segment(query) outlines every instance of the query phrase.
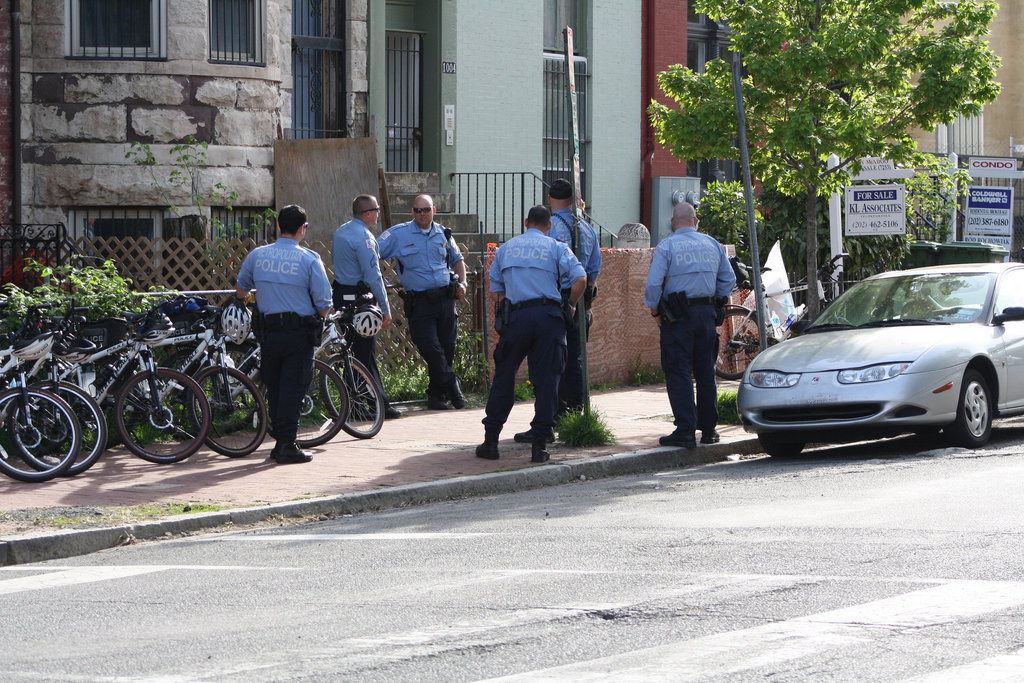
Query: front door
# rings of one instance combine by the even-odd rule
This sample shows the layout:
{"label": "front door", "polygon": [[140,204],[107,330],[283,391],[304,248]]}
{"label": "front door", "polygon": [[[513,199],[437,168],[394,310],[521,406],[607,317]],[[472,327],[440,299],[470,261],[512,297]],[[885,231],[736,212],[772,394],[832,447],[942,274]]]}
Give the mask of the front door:
{"label": "front door", "polygon": [[421,165],[423,136],[422,125],[422,48],[423,40],[421,34],[393,31],[388,31],[386,35],[386,67],[387,89],[386,153],[385,168],[388,172],[418,172],[422,170]]}

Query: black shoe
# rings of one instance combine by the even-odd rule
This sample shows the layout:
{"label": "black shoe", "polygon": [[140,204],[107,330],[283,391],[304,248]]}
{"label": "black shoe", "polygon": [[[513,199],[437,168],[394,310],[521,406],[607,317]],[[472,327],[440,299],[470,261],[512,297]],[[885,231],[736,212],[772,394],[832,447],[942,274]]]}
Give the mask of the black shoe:
{"label": "black shoe", "polygon": [[550,459],[550,455],[546,450],[546,443],[542,440],[540,441],[533,442],[531,460],[532,463],[542,463],[546,462]]}
{"label": "black shoe", "polygon": [[283,443],[274,458],[278,464],[283,464],[306,463],[311,461],[313,457],[312,453],[302,450],[295,442]]}
{"label": "black shoe", "polygon": [[445,400],[433,397],[427,397],[427,406],[429,410],[448,410],[450,407]]}
{"label": "black shoe", "polygon": [[496,440],[492,441],[488,440],[477,446],[475,453],[476,457],[491,460],[495,460],[499,459],[498,445]]}
{"label": "black shoe", "polygon": [[384,416],[386,420],[397,419],[403,417],[403,413],[395,407],[388,405],[384,410]]}
{"label": "black shoe", "polygon": [[692,449],[696,448],[695,436],[693,432],[686,432],[676,431],[666,436],[660,437],[659,443],[664,446],[671,446],[680,447],[688,449]]}
{"label": "black shoe", "polygon": [[[531,429],[514,435],[514,441],[518,443],[533,443],[535,433],[533,429]],[[547,443],[553,443],[555,439],[553,431],[548,431]]]}
{"label": "black shoe", "polygon": [[458,409],[462,409],[466,407],[466,401],[464,396],[461,391],[460,384],[456,378],[449,391],[449,394],[453,408]]}
{"label": "black shoe", "polygon": [[712,444],[720,442],[720,435],[714,430],[702,430],[702,436],[700,440],[700,444]]}

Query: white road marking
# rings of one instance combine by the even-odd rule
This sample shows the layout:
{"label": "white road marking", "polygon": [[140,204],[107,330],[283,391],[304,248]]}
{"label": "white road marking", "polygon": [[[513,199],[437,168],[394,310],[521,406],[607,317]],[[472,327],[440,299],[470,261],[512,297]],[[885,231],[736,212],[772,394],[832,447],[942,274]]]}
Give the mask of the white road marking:
{"label": "white road marking", "polygon": [[1024,604],[1024,582],[952,581],[944,584],[881,600],[772,624],[699,638],[607,657],[494,679],[498,681],[681,681],[736,673],[758,667],[772,667],[829,649],[895,634],[904,629],[948,623]]}
{"label": "white road marking", "polygon": [[414,532],[398,532],[392,533],[313,534],[265,535],[243,535],[198,539],[204,542],[220,542],[224,541],[247,542],[283,542],[306,541],[368,541],[455,539],[483,537],[495,535],[490,533],[427,532],[418,533]]}
{"label": "white road marking", "polygon": [[163,565],[145,565],[141,566],[98,566],[47,568],[32,568],[20,567],[0,568],[0,574],[15,571],[44,571],[38,575],[9,579],[0,579],[0,595],[36,590],[54,588],[126,578],[176,569],[198,571],[264,571],[265,567]]}
{"label": "white road marking", "polygon": [[905,679],[902,683],[961,683],[966,680],[975,683],[992,683],[1010,681],[1024,681],[1024,648],[1014,653],[985,659],[940,671]]}

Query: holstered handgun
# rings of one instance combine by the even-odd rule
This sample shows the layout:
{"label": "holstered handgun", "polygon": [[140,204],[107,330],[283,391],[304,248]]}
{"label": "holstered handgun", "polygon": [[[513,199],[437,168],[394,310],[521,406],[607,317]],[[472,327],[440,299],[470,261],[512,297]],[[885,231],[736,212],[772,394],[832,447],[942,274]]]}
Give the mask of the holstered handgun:
{"label": "holstered handgun", "polygon": [[501,334],[502,329],[509,323],[512,310],[512,305],[510,299],[504,298],[495,304],[494,311],[494,326],[497,333]]}
{"label": "holstered handgun", "polygon": [[561,309],[563,318],[565,322],[567,333],[575,332],[578,328],[577,322],[574,309],[570,302],[571,290],[561,290]]}
{"label": "holstered handgun", "polygon": [[399,289],[397,292],[403,303],[404,312],[407,319],[411,318],[412,310],[412,300],[413,296],[412,293],[404,289]]}
{"label": "holstered handgun", "polygon": [[715,302],[716,308],[715,326],[718,327],[724,323],[725,313],[725,305],[729,302],[729,297],[717,297]]}
{"label": "holstered handgun", "polygon": [[592,284],[589,280],[587,286],[584,291],[583,298],[585,309],[590,310],[592,307],[593,300],[597,298],[598,289],[596,284]]}
{"label": "holstered handgun", "polygon": [[253,334],[257,342],[261,344],[265,343],[265,335],[266,329],[264,315],[257,310],[252,316],[252,320],[251,325]]}

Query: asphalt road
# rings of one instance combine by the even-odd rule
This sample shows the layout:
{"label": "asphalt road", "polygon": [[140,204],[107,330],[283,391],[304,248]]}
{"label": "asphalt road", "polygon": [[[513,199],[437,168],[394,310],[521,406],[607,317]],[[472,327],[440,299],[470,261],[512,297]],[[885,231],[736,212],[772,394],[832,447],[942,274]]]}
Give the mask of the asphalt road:
{"label": "asphalt road", "polygon": [[267,528],[139,544],[83,557],[0,569],[0,678],[6,681],[253,681],[310,680],[406,681],[535,680],[872,681],[1024,680],[1024,462],[1022,429],[1006,428],[982,451],[965,451],[918,439],[819,450],[789,462],[759,458],[350,517],[297,527]]}

